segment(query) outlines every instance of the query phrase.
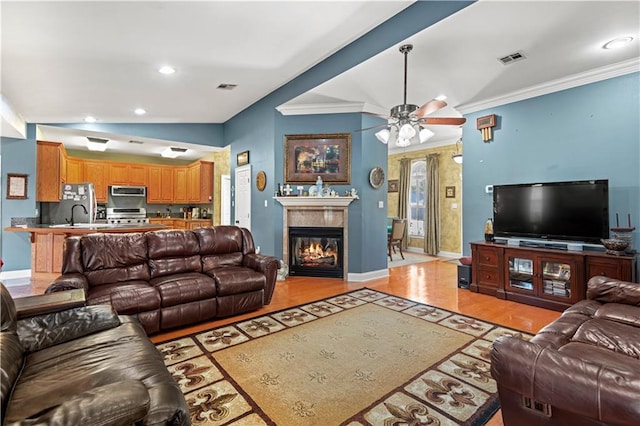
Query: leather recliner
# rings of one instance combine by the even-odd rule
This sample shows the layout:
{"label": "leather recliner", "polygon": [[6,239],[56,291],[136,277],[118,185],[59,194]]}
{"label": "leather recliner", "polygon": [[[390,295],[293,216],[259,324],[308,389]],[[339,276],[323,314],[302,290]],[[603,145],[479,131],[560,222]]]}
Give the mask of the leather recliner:
{"label": "leather recliner", "polygon": [[640,425],[640,284],[621,281],[597,275],[588,281],[587,300],[582,300],[564,311],[560,318],[546,326],[529,341],[511,337],[500,337],[494,342],[491,354],[491,372],[497,383],[504,425]]}
{"label": "leather recliner", "polygon": [[86,292],[88,304],[111,304],[119,314],[136,315],[148,334],[220,317],[229,316],[254,310],[270,303],[275,286],[277,271],[281,264],[277,258],[256,253],[252,236],[247,229],[234,226],[218,226],[191,230],[164,230],[141,233],[98,233],[66,238],[65,244],[62,273],[47,289],[47,293],[78,288]]}
{"label": "leather recliner", "polygon": [[[65,294],[32,296],[14,300],[2,284],[0,291],[1,305],[0,360],[2,426],[55,424],[60,425],[190,425],[189,412],[183,394],[164,364],[161,354],[149,340],[135,317],[119,316],[108,305],[84,306],[84,301],[60,302]],[[28,312],[15,308],[20,299],[37,302]]]}

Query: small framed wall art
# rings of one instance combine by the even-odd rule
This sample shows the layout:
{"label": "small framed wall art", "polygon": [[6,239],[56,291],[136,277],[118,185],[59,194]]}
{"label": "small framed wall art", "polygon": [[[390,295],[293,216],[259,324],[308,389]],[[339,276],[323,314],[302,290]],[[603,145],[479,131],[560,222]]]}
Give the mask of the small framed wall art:
{"label": "small framed wall art", "polygon": [[455,198],[455,186],[446,186],[445,189],[445,197],[448,198]]}
{"label": "small framed wall art", "polygon": [[7,188],[6,199],[27,199],[27,189],[28,175],[24,174],[13,174],[9,173],[7,176]]}
{"label": "small framed wall art", "polygon": [[394,192],[398,192],[399,190],[399,180],[395,179],[396,180],[388,180],[388,191],[389,193]]}
{"label": "small framed wall art", "polygon": [[248,151],[244,151],[237,154],[237,166],[242,166],[248,164],[249,164],[249,151],[247,150]]}

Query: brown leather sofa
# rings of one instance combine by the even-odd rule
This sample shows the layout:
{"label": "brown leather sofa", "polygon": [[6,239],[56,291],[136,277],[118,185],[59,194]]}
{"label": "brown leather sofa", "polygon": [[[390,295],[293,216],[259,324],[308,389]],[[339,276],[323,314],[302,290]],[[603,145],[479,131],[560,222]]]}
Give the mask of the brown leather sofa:
{"label": "brown leather sofa", "polygon": [[29,425],[190,425],[189,412],[183,394],[164,364],[161,354],[149,340],[139,322],[134,317],[118,316],[109,305],[84,306],[84,300],[66,296],[77,292],[83,296],[80,290],[15,299],[15,303],[3,284],[0,289],[1,307],[0,354],[2,426]]}
{"label": "brown leather sofa", "polygon": [[491,372],[497,383],[504,425],[640,425],[640,284],[620,281],[597,275],[589,280],[586,300],[580,301],[564,311],[560,318],[546,326],[529,342],[511,337],[501,337],[494,342],[491,354]]}
{"label": "brown leather sofa", "polygon": [[257,309],[270,303],[273,294],[279,262],[277,258],[256,254],[252,235],[247,229],[234,226],[218,226],[191,230],[162,230],[143,233],[99,233],[67,238],[63,256],[62,274],[47,288],[46,293],[76,288],[84,289],[89,304],[111,304],[119,314],[136,315],[148,334],[224,316],[229,316]]}

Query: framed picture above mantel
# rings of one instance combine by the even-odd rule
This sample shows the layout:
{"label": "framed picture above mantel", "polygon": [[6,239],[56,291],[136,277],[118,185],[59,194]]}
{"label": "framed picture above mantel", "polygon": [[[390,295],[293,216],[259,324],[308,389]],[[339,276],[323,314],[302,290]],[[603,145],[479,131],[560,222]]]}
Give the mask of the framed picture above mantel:
{"label": "framed picture above mantel", "polygon": [[343,134],[321,134],[285,135],[284,163],[285,173],[284,179],[285,183],[296,184],[315,183],[319,175],[324,183],[333,184],[350,184],[350,154],[351,136],[348,132]]}

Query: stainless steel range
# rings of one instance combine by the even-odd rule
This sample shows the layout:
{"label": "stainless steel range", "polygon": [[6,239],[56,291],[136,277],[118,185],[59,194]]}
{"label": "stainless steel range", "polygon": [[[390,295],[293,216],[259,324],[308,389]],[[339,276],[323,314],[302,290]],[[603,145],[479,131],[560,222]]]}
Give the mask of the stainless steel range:
{"label": "stainless steel range", "polygon": [[142,224],[149,223],[149,220],[146,215],[146,208],[107,208],[107,216],[106,214],[107,223],[112,224]]}

